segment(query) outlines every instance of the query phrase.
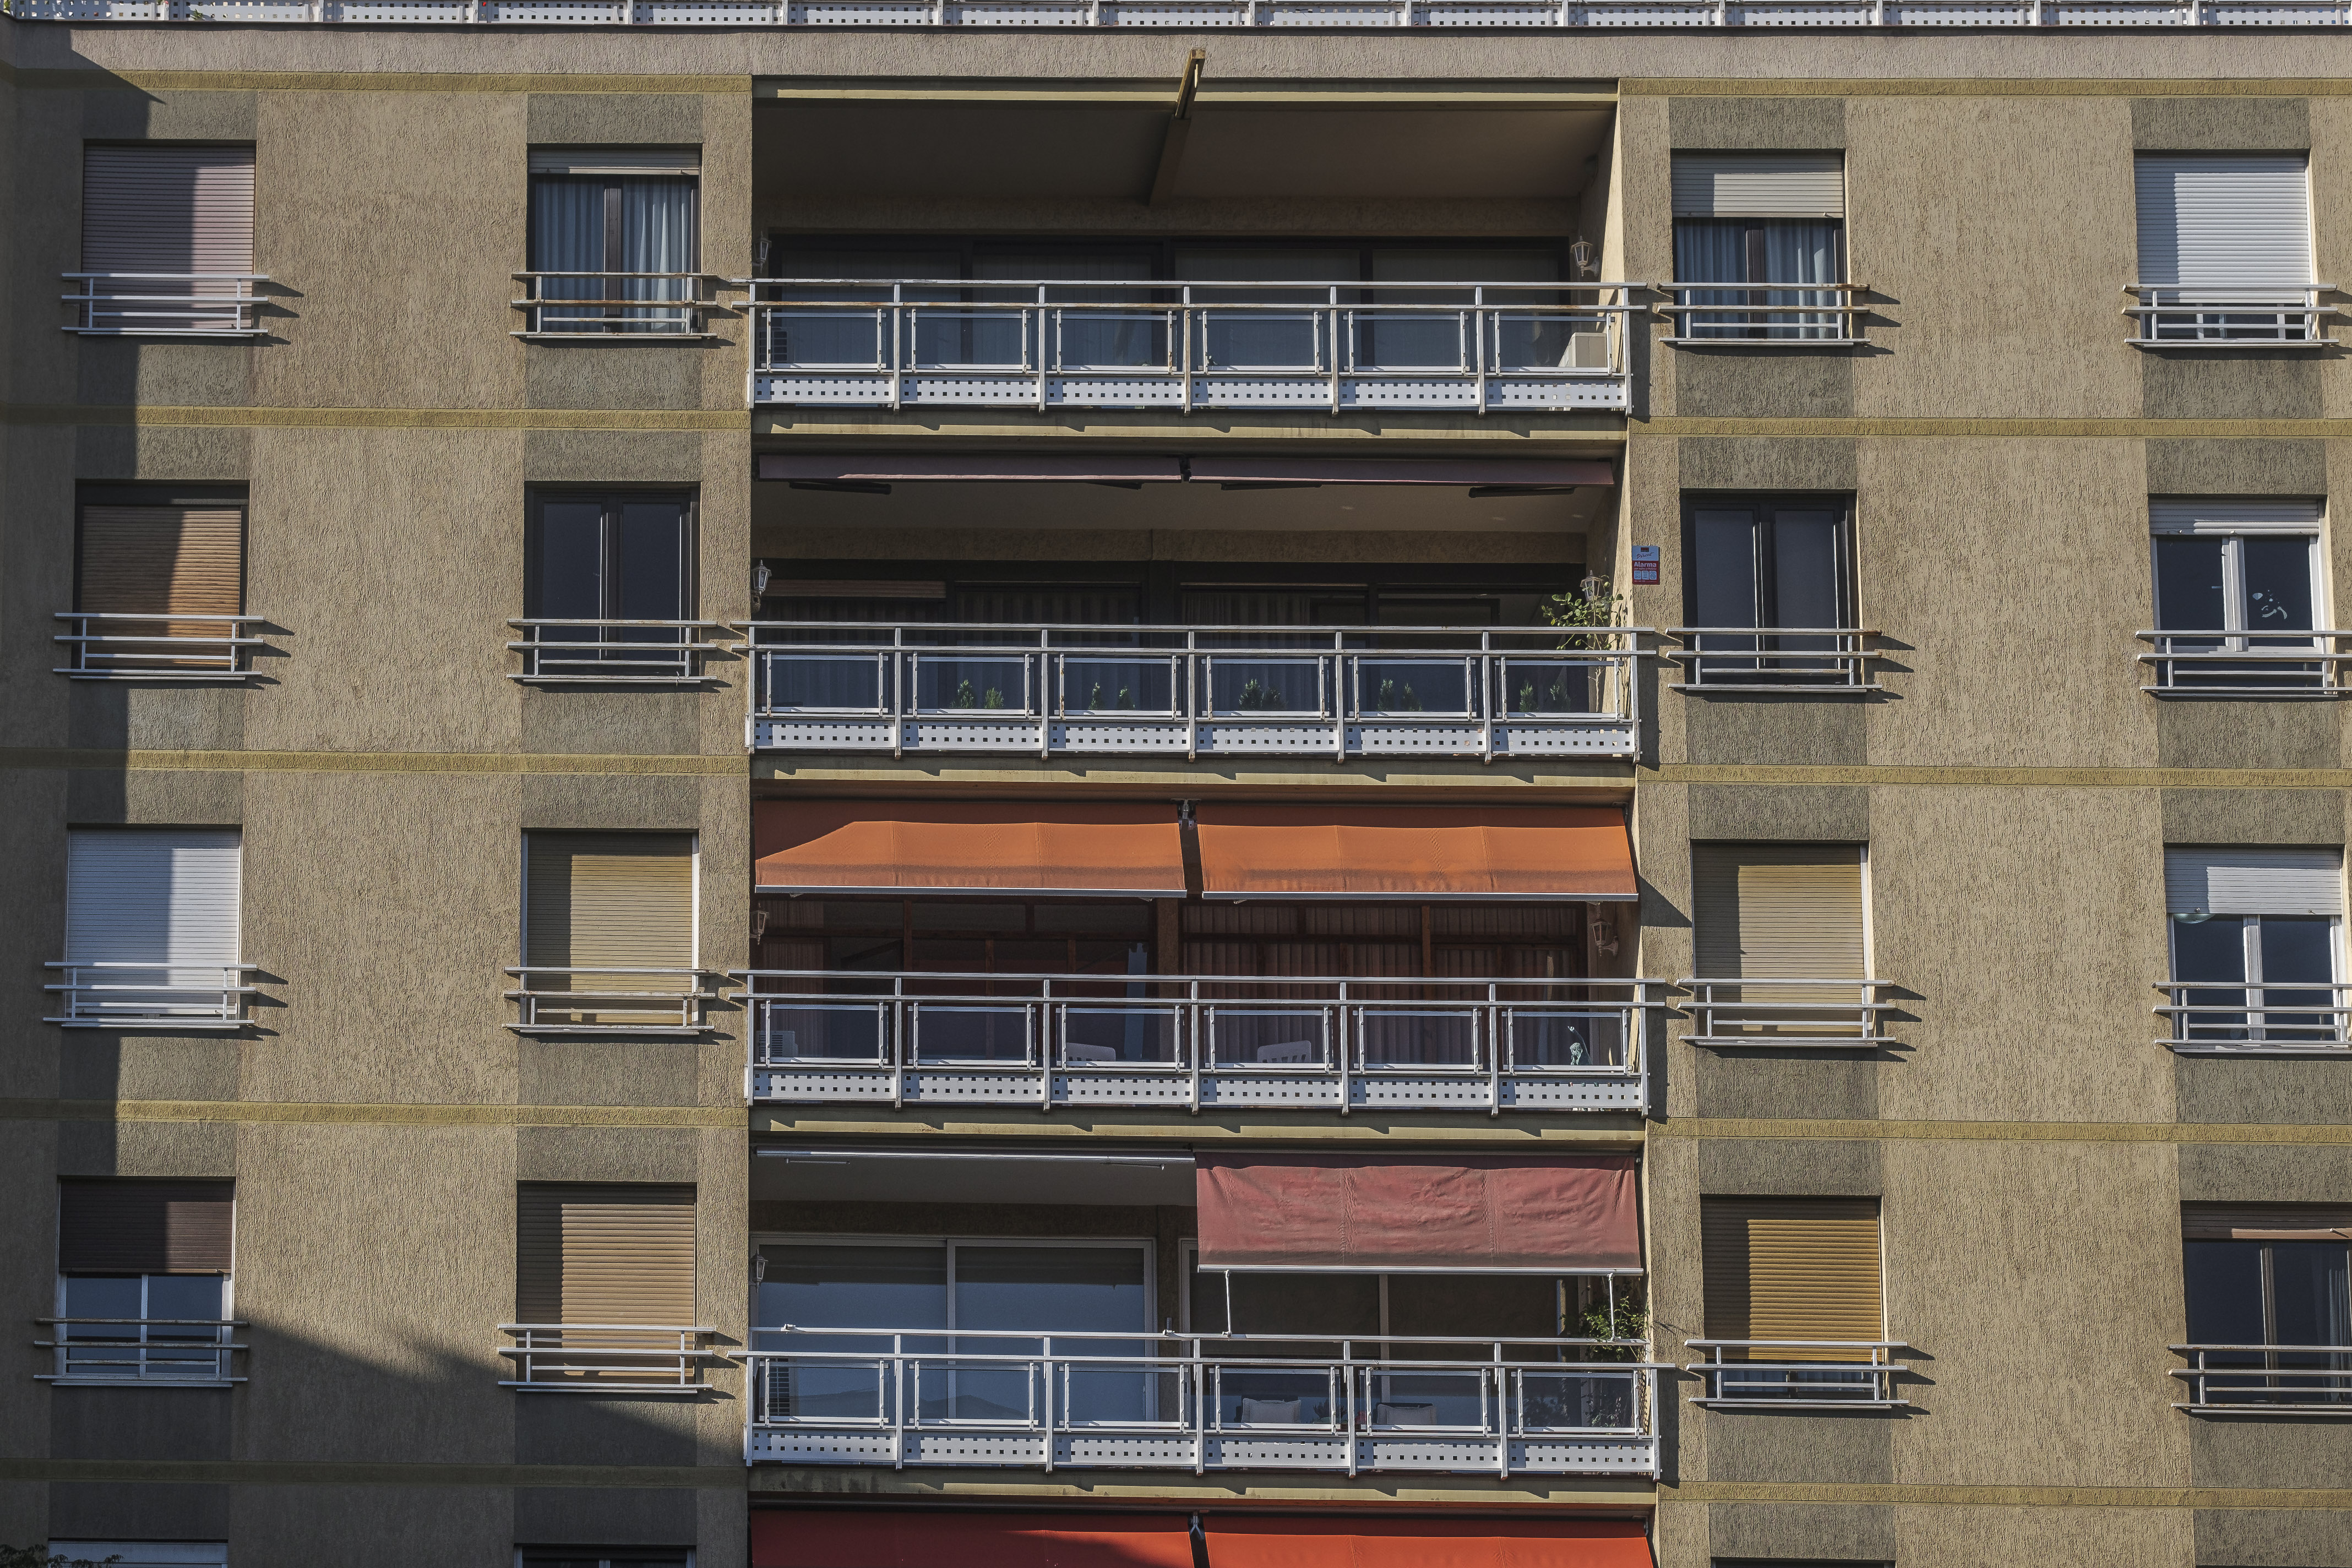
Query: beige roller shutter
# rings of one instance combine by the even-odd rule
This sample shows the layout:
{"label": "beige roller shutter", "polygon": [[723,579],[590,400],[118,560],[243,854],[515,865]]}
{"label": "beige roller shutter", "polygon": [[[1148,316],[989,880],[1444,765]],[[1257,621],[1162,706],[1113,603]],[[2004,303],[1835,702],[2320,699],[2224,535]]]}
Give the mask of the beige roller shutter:
{"label": "beige roller shutter", "polygon": [[[525,963],[550,973],[531,976],[534,989],[668,992],[691,989],[687,976],[644,972],[690,968],[694,962],[694,838],[688,834],[597,834],[535,832],[527,835]],[[677,1020],[671,1011],[583,1010],[567,1019],[542,1006],[543,1021],[617,1024]],[[591,968],[638,972],[599,975],[575,973]]]}
{"label": "beige roller shutter", "polygon": [[96,272],[251,274],[254,270],[255,153],[251,148],[152,144],[85,148],[82,225],[82,270]]}
{"label": "beige roller shutter", "polygon": [[2250,1205],[2189,1204],[2182,1207],[2183,1237],[2189,1240],[2352,1240],[2352,1205]]}
{"label": "beige roller shutter", "polygon": [[[1701,1198],[1705,1338],[1731,1340],[1824,1340],[1880,1341],[1884,1336],[1878,1203],[1873,1198],[1706,1197]],[[1807,1352],[1801,1355],[1767,1352],[1754,1352],[1761,1359],[1869,1360],[1868,1351]]]}
{"label": "beige roller shutter", "polygon": [[[1862,979],[1867,977],[1861,847],[1849,845],[1768,844],[1755,845],[1696,844],[1693,846],[1695,952],[1698,977],[1708,979]],[[1819,1004],[1824,1008],[1855,1006],[1862,999],[1858,988],[1758,987],[1752,994],[1718,990],[1717,999]],[[1815,1037],[1841,1031],[1799,1016],[1776,1026],[1762,1013],[1745,1016],[1727,1008],[1715,1016],[1718,1033],[1737,1025],[1740,1032],[1794,1034]]]}
{"label": "beige roller shutter", "polygon": [[[696,1188],[687,1184],[523,1184],[518,1189],[517,1321],[540,1325],[623,1325],[677,1329],[696,1323],[695,1257]],[[584,1382],[677,1382],[676,1367],[599,1361],[592,1355],[570,1354],[563,1359]],[[677,1343],[676,1334],[605,1333],[565,1335],[566,1346],[670,1348]]]}
{"label": "beige roller shutter", "polygon": [[[155,620],[92,626],[91,632],[110,636],[165,638],[216,638],[234,635],[230,623],[173,619],[174,616],[235,616],[242,613],[244,510],[236,506],[89,506],[82,507],[78,552],[76,609],[93,614],[154,616]],[[116,646],[114,663],[131,657],[143,668],[169,668],[179,662],[166,645],[135,643]]]}
{"label": "beige roller shutter", "polygon": [[227,1275],[232,1269],[235,1190],[230,1181],[66,1180],[59,1184],[59,1273]]}

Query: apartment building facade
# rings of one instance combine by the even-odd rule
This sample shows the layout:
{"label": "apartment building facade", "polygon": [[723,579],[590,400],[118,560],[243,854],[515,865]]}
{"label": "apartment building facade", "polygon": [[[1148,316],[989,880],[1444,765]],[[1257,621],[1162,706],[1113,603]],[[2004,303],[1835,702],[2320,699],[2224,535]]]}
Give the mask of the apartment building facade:
{"label": "apartment building facade", "polygon": [[2337,325],[2352,47],[2337,5],[2085,5],[956,3],[31,0],[0,21],[0,243],[12,264],[0,485],[12,1046],[0,1059],[0,1291],[28,1342],[0,1391],[0,1542],[144,1564],[1460,1564],[2352,1565],[2352,1172],[2343,920],[2347,768],[2331,477],[2352,430]]}

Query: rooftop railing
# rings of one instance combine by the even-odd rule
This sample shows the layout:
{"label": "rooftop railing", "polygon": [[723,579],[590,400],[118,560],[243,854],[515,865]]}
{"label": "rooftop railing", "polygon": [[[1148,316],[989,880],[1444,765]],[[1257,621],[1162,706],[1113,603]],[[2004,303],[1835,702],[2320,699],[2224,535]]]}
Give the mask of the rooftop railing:
{"label": "rooftop railing", "polygon": [[753,1331],[747,1458],[755,1465],[1012,1466],[1046,1469],[1304,1470],[1347,1474],[1400,1472],[1656,1475],[1655,1373],[1636,1342],[1392,1337],[1385,1342],[1213,1335],[992,1332],[786,1327]]}
{"label": "rooftop railing", "polygon": [[727,629],[716,622],[678,620],[573,620],[530,618],[508,621],[521,636],[505,646],[520,656],[522,668],[509,672],[509,679],[527,683],[676,684],[698,681],[703,678],[705,656],[732,646],[709,640],[699,634]]}
{"label": "rooftop railing", "polygon": [[233,1358],[249,1348],[236,1341],[236,1330],[249,1325],[241,1320],[75,1318],[37,1318],[37,1323],[55,1329],[55,1339],[35,1341],[37,1348],[52,1351],[54,1370],[36,1378],[62,1384],[214,1386],[246,1382],[244,1376],[233,1375]]}
{"label": "rooftop railing", "polygon": [[2336,286],[2322,283],[2241,289],[2136,283],[2124,287],[2135,302],[2122,311],[2134,323],[2128,342],[2136,346],[2179,349],[2326,345],[2334,341],[2325,331],[2323,318],[2341,313],[2336,308],[2320,303],[2321,294],[2335,291]]}
{"label": "rooftop railing", "polygon": [[503,25],[594,26],[901,26],[1181,29],[1209,27],[1517,28],[2083,27],[2340,26],[2352,21],[2342,0],[1352,0],[1336,14],[1328,0],[10,0],[8,11],[19,19],[64,21]]}
{"label": "rooftop railing", "polygon": [[68,272],[60,275],[78,289],[59,298],[75,308],[76,323],[63,330],[79,334],[99,336],[251,337],[267,333],[257,316],[264,300],[253,286],[271,280],[265,275],[186,273]]}
{"label": "rooftop railing", "polygon": [[591,272],[540,270],[513,273],[524,297],[510,301],[513,308],[524,312],[525,326],[511,335],[526,338],[677,338],[703,336],[703,314],[712,304],[709,290],[720,279],[699,272]]}
{"label": "rooftop railing", "polygon": [[730,1359],[709,1347],[715,1327],[626,1324],[501,1324],[499,1331],[513,1340],[497,1352],[513,1363],[514,1376],[499,1384],[523,1392],[572,1393],[698,1394],[707,1390],[700,1374],[704,1364]]}
{"label": "rooftop railing", "polygon": [[1647,628],[1539,629],[1079,626],[851,623],[751,623],[746,628],[755,667],[749,740],[753,749],[890,753],[1010,752],[1037,756],[1214,756],[1257,755],[1517,757],[1637,755],[1640,726],[1637,637]]}
{"label": "rooftop railing", "polygon": [[1855,325],[1864,308],[1853,302],[1868,286],[1844,282],[1677,282],[1655,285],[1668,300],[1655,313],[1672,326],[1672,335],[1663,341],[1683,346],[1707,346],[1825,348],[1849,346],[1864,341]]}
{"label": "rooftop railing", "polygon": [[503,994],[517,1005],[518,1017],[507,1028],[522,1035],[698,1035],[705,1031],[704,1010],[718,996],[703,985],[706,979],[723,978],[719,972],[688,968],[554,967],[509,967],[503,972],[522,984]]}
{"label": "rooftop railing", "polygon": [[249,648],[267,646],[264,638],[247,635],[247,628],[261,624],[262,616],[184,614],[157,615],[111,612],[58,612],[53,617],[68,624],[68,630],[52,637],[65,650],[66,663],[54,670],[76,679],[241,680],[249,673]]}
{"label": "rooftop railing", "polygon": [[2187,1397],[2173,1407],[2193,1413],[2242,1412],[2295,1415],[2352,1415],[2352,1345],[2175,1344],[2168,1348],[2188,1361],[2189,1366],[2173,1369],[2169,1375],[2185,1383]]}
{"label": "rooftop railing", "polygon": [[2272,633],[2223,630],[2147,630],[2134,634],[2151,649],[2136,656],[2149,678],[2141,689],[2154,694],[2185,696],[2337,697],[2352,690],[2344,669],[2352,654],[2346,643],[2352,631],[2317,629]]}
{"label": "rooftop railing", "polygon": [[58,979],[42,988],[59,998],[60,1013],[43,1021],[72,1028],[133,1028],[191,1032],[235,1030],[246,1027],[247,997],[257,994],[258,988],[244,982],[258,966],[247,963],[161,963],[68,960],[48,962],[44,967],[58,972]]}
{"label": "rooftop railing", "polygon": [[1708,1352],[1706,1359],[1685,1368],[1702,1379],[1702,1394],[1690,1403],[1715,1408],[1885,1408],[1906,1405],[1910,1402],[1899,1396],[1895,1379],[1910,1372],[1908,1365],[1891,1358],[1891,1352],[1907,1348],[1904,1342],[1694,1339],[1685,1342],[1690,1348]]}
{"label": "rooftop railing", "polygon": [[1664,658],[1683,663],[1687,679],[1674,686],[1677,690],[1828,693],[1874,691],[1883,689],[1872,679],[1871,661],[1882,656],[1868,644],[1880,634],[1870,628],[1801,628],[1674,627],[1664,634],[1684,642],[1683,649],[1664,652]]}
{"label": "rooftop railing", "polygon": [[2156,1042],[2181,1054],[2273,1055],[2320,1052],[2343,1054],[2352,1035],[2352,983],[2306,982],[2251,986],[2223,983],[2175,980],[2155,985],[2164,1001],[2153,1009],[2170,1031]]}
{"label": "rooftop railing", "polygon": [[1329,1110],[1639,1110],[1647,1103],[1643,1042],[1657,982],[1641,979],[1462,980],[965,974],[754,971],[742,975],[752,1020],[747,1092],[753,1102],[1009,1103],[1041,1106],[1286,1107]]}
{"label": "rooftop railing", "polygon": [[1874,979],[1745,978],[1732,979],[1684,977],[1675,983],[1691,994],[1683,1008],[1694,1022],[1685,1042],[1700,1046],[1790,1048],[1871,1048],[1895,1043],[1882,1032],[1882,1016],[1894,1006],[1879,998],[1890,983]]}
{"label": "rooftop railing", "polygon": [[1624,318],[1633,310],[1627,284],[1189,282],[735,279],[753,292],[752,404],[887,407],[955,405],[1307,409],[1621,410],[1627,406]]}

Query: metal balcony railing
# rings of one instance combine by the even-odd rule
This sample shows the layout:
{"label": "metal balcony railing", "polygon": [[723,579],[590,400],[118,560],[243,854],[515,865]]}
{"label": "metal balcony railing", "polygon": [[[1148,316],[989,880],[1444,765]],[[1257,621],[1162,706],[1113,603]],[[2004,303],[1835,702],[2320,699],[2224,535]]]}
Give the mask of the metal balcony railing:
{"label": "metal balcony railing", "polygon": [[48,962],[44,967],[59,973],[59,979],[42,989],[59,997],[60,1014],[43,1020],[68,1027],[163,1027],[191,1032],[242,1029],[246,1025],[246,998],[259,989],[243,981],[258,967],[251,963],[154,963],[66,960]]}
{"label": "metal balcony railing", "polygon": [[2336,290],[2336,285],[2321,283],[2288,287],[2268,286],[2236,289],[2209,287],[2134,283],[2124,287],[2136,302],[2121,312],[2133,322],[2132,345],[2164,348],[2226,348],[2270,345],[2318,346],[2332,342],[2322,318],[2341,313],[2336,307],[2320,303],[2320,295]]}
{"label": "metal balcony railing", "polygon": [[529,683],[674,684],[701,680],[705,655],[727,649],[733,645],[709,640],[698,634],[727,629],[719,623],[678,620],[572,620],[531,618],[508,621],[521,636],[505,646],[520,656],[522,668],[509,673],[511,679]]}
{"label": "metal balcony railing", "polygon": [[1289,1107],[1333,1110],[1640,1110],[1647,1104],[1643,1047],[1646,1017],[1664,1009],[1648,979],[1499,980],[963,974],[906,973],[751,971],[742,976],[752,1024],[747,1095],[754,1102],[1012,1103],[1042,1106]]}
{"label": "metal balcony railing", "polygon": [[1353,0],[1336,14],[1328,0],[8,0],[5,10],[19,19],[77,22],[183,22],[706,27],[926,26],[1158,29],[1317,27],[1442,29],[1458,27],[1582,28],[1994,27],[2331,27],[2352,22],[2341,0]]}
{"label": "metal balcony railing", "polygon": [[117,336],[226,337],[266,335],[257,315],[264,301],[253,286],[271,279],[263,275],[92,272],[68,272],[60,275],[79,290],[59,296],[75,309],[77,322],[63,330],[81,335]]}
{"label": "metal balcony railing", "polygon": [[78,679],[235,680],[244,679],[249,670],[249,648],[266,646],[265,638],[246,635],[246,628],[261,623],[258,616],[180,614],[159,616],[109,612],[58,612],[53,618],[68,623],[69,629],[51,639],[64,647],[67,662],[53,671]]}
{"label": "metal balcony railing", "polygon": [[592,272],[541,270],[512,273],[524,296],[509,303],[524,314],[525,326],[510,334],[521,338],[676,338],[702,336],[704,312],[713,306],[709,289],[722,280],[700,272]]}
{"label": "metal balcony railing", "polygon": [[748,741],[753,749],[907,753],[1014,752],[1036,755],[1224,756],[1256,755],[1522,757],[1638,754],[1640,627],[1559,629],[1092,626],[859,623],[751,623],[745,627],[755,667]]}
{"label": "metal balcony railing", "polygon": [[2309,1415],[2352,1415],[2352,1345],[2175,1344],[2168,1348],[2190,1363],[2168,1374],[2186,1383],[2188,1398],[2176,1403],[2174,1408],[2195,1413],[2239,1411]]}
{"label": "metal balcony railing", "polygon": [[733,279],[752,292],[752,404],[904,407],[957,405],[1322,409],[1621,410],[1628,405],[1624,323],[1637,283],[1357,283],[907,279]]}
{"label": "metal balcony railing", "polygon": [[249,1325],[243,1320],[38,1318],[36,1322],[57,1331],[55,1339],[35,1341],[36,1347],[52,1352],[54,1370],[36,1378],[62,1384],[132,1385],[225,1385],[247,1381],[233,1373],[233,1358],[249,1347],[236,1342],[235,1331]]}
{"label": "metal balcony railing", "polygon": [[2152,647],[2136,658],[2148,668],[2148,681],[2140,689],[2153,694],[2199,696],[2327,697],[2344,696],[2348,690],[2344,667],[2352,658],[2344,639],[2352,638],[2352,631],[2317,629],[2274,633],[2221,630],[2178,631],[2148,629],[2134,634]]}
{"label": "metal balcony railing", "polygon": [[1684,977],[1675,983],[1691,994],[1683,1009],[1693,1020],[1693,1030],[1684,1037],[1689,1044],[1721,1047],[1874,1047],[1893,1043],[1882,1031],[1881,1016],[1894,1005],[1878,998],[1890,983],[1874,979],[1747,978],[1719,979]]}
{"label": "metal balcony railing", "polygon": [[1395,1337],[1384,1342],[1230,1336],[777,1328],[753,1331],[748,1461],[892,1467],[937,1465],[1229,1470],[1656,1475],[1655,1373],[1636,1342]]}
{"label": "metal balcony railing", "polygon": [[1870,628],[1787,628],[1674,627],[1664,635],[1682,640],[1684,647],[1662,656],[1683,664],[1687,679],[1674,686],[1677,690],[1831,693],[1882,690],[1871,678],[1870,661],[1882,656],[1868,644],[1880,634]]}
{"label": "metal balcony railing", "polygon": [[2306,982],[2249,986],[2211,981],[2173,981],[2154,986],[2165,1000],[2151,1011],[2165,1020],[2171,1033],[2155,1042],[2183,1054],[2288,1054],[2345,1051],[2352,1031],[2352,983]]}
{"label": "metal balcony railing", "polygon": [[1689,1348],[1708,1352],[1706,1359],[1685,1368],[1702,1378],[1702,1394],[1690,1403],[1714,1408],[1889,1408],[1910,1404],[1897,1394],[1896,1379],[1911,1370],[1889,1352],[1908,1347],[1902,1342],[1727,1340],[1695,1339],[1685,1342]]}
{"label": "metal balcony railing", "polygon": [[519,1017],[506,1027],[523,1035],[699,1035],[705,1031],[704,1008],[718,996],[704,985],[705,979],[724,979],[723,973],[692,968],[546,967],[509,967],[503,972],[522,984],[503,994],[517,1005]]}
{"label": "metal balcony railing", "polygon": [[1672,326],[1672,335],[1663,341],[1680,345],[1840,347],[1864,342],[1854,323],[1864,308],[1853,302],[1868,286],[1846,282],[1676,282],[1656,285],[1669,299],[1655,313]]}
{"label": "metal balcony railing", "polygon": [[567,1393],[699,1394],[709,1387],[699,1376],[704,1363],[727,1362],[729,1357],[709,1347],[715,1327],[628,1324],[500,1324],[499,1331],[511,1337],[513,1343],[499,1347],[498,1353],[512,1362],[514,1375],[499,1385],[524,1392]]}

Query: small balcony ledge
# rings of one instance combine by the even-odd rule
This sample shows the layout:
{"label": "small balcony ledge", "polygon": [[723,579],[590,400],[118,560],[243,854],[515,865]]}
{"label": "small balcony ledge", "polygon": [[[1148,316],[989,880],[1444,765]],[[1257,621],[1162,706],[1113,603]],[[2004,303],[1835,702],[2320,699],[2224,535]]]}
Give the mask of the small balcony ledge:
{"label": "small balcony ledge", "polygon": [[[511,1032],[527,1036],[626,1036],[695,1037],[709,1032],[702,1010],[719,995],[702,983],[725,977],[723,972],[690,968],[509,967],[503,972],[523,984],[503,994],[517,1005],[519,1017],[506,1026]],[[573,983],[562,986],[543,984],[556,978]]]}
{"label": "small balcony ledge", "polygon": [[[1905,1342],[1735,1340],[1695,1339],[1685,1342],[1690,1349],[1710,1352],[1706,1359],[1684,1368],[1702,1379],[1703,1394],[1687,1403],[1712,1409],[1886,1409],[1906,1407],[1910,1402],[1897,1395],[1895,1380],[1911,1370],[1906,1363],[1892,1359],[1890,1352],[1909,1348]],[[1738,1352],[1742,1359],[1727,1359],[1727,1352]]]}
{"label": "small balcony ledge", "polygon": [[54,1352],[54,1371],[34,1376],[59,1386],[112,1386],[225,1388],[247,1381],[243,1375],[233,1375],[234,1358],[249,1348],[236,1341],[235,1331],[250,1325],[243,1320],[44,1318],[34,1321],[58,1331],[56,1339],[35,1341],[36,1347]]}
{"label": "small balcony ledge", "polygon": [[2136,658],[2148,678],[2140,689],[2152,695],[2188,697],[2336,698],[2352,694],[2344,671],[2352,656],[2345,642],[2352,631],[2320,629],[2254,634],[2244,630],[2141,630],[2134,636],[2152,647]]}
{"label": "small balcony ledge", "polygon": [[2186,1384],[2187,1399],[2174,1403],[2175,1409],[2192,1414],[2263,1415],[2276,1416],[2352,1416],[2352,1345],[2190,1344],[2168,1347],[2191,1363],[2168,1373]]}
{"label": "small balcony ledge", "polygon": [[205,682],[241,682],[251,675],[249,648],[268,646],[264,638],[248,635],[247,628],[262,624],[262,616],[184,614],[155,615],[79,611],[54,613],[55,619],[68,623],[69,629],[51,639],[65,647],[67,662],[53,671],[75,679]]}
{"label": "small balcony ledge", "polygon": [[2207,1056],[2352,1055],[2352,983],[2311,982],[2252,986],[2210,981],[2168,981],[2154,987],[2165,1000],[2151,1010],[2170,1025],[2171,1034],[2154,1042],[2180,1055]]}
{"label": "small balcony ledge", "polygon": [[583,684],[694,685],[705,680],[704,658],[712,653],[732,651],[737,645],[707,639],[698,634],[729,629],[722,624],[698,620],[567,620],[553,618],[510,619],[507,624],[523,635],[505,647],[520,656],[522,668],[509,672],[509,679],[526,685]]}
{"label": "small balcony ledge", "polygon": [[1683,1009],[1694,1020],[1694,1031],[1683,1037],[1686,1044],[1705,1047],[1833,1049],[1872,1049],[1896,1043],[1882,1032],[1882,1016],[1895,1005],[1879,998],[1891,983],[1874,979],[1739,978],[1736,979],[1684,977],[1674,984],[1691,994]]}
{"label": "small balcony ledge", "polygon": [[1828,695],[1875,692],[1884,688],[1872,679],[1871,661],[1884,656],[1868,643],[1881,634],[1872,628],[1672,627],[1663,634],[1685,645],[1661,657],[1683,664],[1686,679],[1671,689],[1685,692],[1744,694],[1793,693]]}
{"label": "small balcony ledge", "polygon": [[704,313],[723,308],[710,295],[724,279],[701,272],[589,272],[541,270],[512,273],[525,297],[510,300],[511,308],[525,312],[525,325],[509,335],[528,341],[583,341],[605,344],[709,340],[717,335],[704,331]]}
{"label": "small balcony ledge", "polygon": [[625,1324],[501,1324],[499,1331],[513,1340],[497,1352],[513,1363],[514,1376],[499,1384],[523,1393],[666,1394],[699,1394],[709,1391],[700,1375],[705,1363],[727,1363],[730,1358],[709,1347],[714,1327]]}
{"label": "small balcony ledge", "polygon": [[1675,282],[1655,286],[1669,300],[1654,311],[1673,329],[1670,335],[1658,341],[1676,347],[1751,349],[1840,349],[1866,343],[1854,323],[1865,308],[1854,302],[1869,285],[1846,282]]}
{"label": "small balcony ledge", "polygon": [[255,285],[271,281],[268,275],[93,272],[68,272],[59,275],[78,289],[59,298],[75,308],[77,321],[62,330],[78,335],[193,338],[259,338],[268,334],[257,315],[266,300],[256,292]]}
{"label": "small balcony ledge", "polygon": [[2122,289],[2136,301],[2121,311],[2133,324],[2127,345],[2153,349],[2223,350],[2254,348],[2326,348],[2336,344],[2322,318],[2343,313],[2337,307],[2320,304],[2320,295],[2336,291],[2334,284],[2264,285],[2233,288],[2200,285],[2131,283]]}
{"label": "small balcony ledge", "polygon": [[42,988],[61,998],[62,1014],[42,1020],[68,1028],[137,1029],[152,1032],[227,1032],[247,1027],[246,997],[257,994],[258,988],[242,982],[259,967],[249,963],[160,963],[65,960],[46,963],[45,968],[61,972],[61,979]]}
{"label": "small balcony ledge", "polygon": [[740,974],[752,1025],[746,1090],[751,1103],[1002,1103],[1053,1109],[1116,1106],[1182,1108],[1275,1107],[1325,1110],[1641,1111],[1648,1101],[1643,1040],[1660,982],[1640,979],[1373,980],[1293,977],[948,974],[922,973],[753,971]]}

